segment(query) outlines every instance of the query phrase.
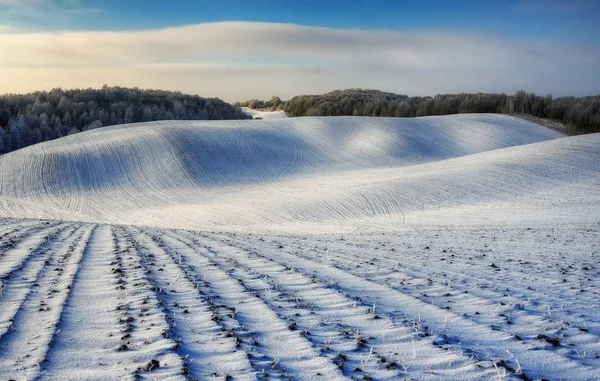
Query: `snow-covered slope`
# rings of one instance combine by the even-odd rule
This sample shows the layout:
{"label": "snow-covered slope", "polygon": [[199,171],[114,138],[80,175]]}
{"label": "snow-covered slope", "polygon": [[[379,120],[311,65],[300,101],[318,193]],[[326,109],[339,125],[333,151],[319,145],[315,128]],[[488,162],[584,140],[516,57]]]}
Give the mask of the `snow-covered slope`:
{"label": "snow-covered slope", "polygon": [[579,380],[600,380],[599,246],[600,232],[600,134],[570,137],[519,119],[495,115],[462,115],[413,119],[337,118],[306,118],[209,122],[162,122],[99,129],[31,147],[0,157],[0,378],[24,380],[358,380]]}
{"label": "snow-covered slope", "polygon": [[[600,135],[565,138],[549,129],[513,117],[494,115],[460,115],[411,119],[346,117],[207,122],[159,122],[104,128],[29,147],[0,158],[0,214],[11,217],[54,218],[199,229],[218,227],[231,228],[323,229],[327,227],[348,230],[374,225],[393,229],[405,224],[422,223],[431,224],[532,221],[554,218],[574,220],[584,219],[598,208],[600,176],[596,164],[600,156]],[[528,210],[525,215],[514,216],[515,203]]]}

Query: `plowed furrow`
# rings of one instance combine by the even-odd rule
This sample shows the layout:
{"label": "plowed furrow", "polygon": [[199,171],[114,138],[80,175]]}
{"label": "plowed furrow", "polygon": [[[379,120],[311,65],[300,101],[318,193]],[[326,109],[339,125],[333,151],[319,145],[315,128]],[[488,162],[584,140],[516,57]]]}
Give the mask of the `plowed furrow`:
{"label": "plowed furrow", "polygon": [[[118,350],[129,356],[133,364],[132,368],[136,369],[135,377],[139,379],[185,379],[186,369],[183,358],[176,353],[177,343],[169,334],[169,316],[164,312],[165,308],[151,277],[143,265],[144,260],[123,228],[113,228],[114,238],[115,254],[111,263],[111,272],[118,282],[117,289],[120,295],[118,308],[121,345]],[[152,369],[147,369],[147,364],[151,364],[153,360],[157,361],[159,366]]]}
{"label": "plowed furrow", "polygon": [[59,231],[65,227],[65,224],[58,224],[43,224],[18,232],[19,236],[9,246],[0,251],[0,282],[3,283],[11,277],[12,272],[16,271],[25,264],[29,257],[34,256],[39,253],[41,248],[48,247],[49,243]]}
{"label": "plowed furrow", "polygon": [[2,283],[0,297],[0,343],[13,325],[15,316],[23,307],[29,294],[39,287],[37,280],[44,272],[52,257],[58,255],[55,249],[68,246],[69,238],[76,228],[63,225],[59,228],[55,228],[49,231],[42,231],[22,242],[23,247],[18,247],[13,250],[28,251],[27,255],[14,254],[21,261],[16,261],[10,265],[10,269],[5,270],[1,281]]}
{"label": "plowed furrow", "polygon": [[[468,317],[476,323],[489,326],[494,329],[506,332],[531,343],[547,346],[547,342],[539,337],[552,338],[559,335],[561,341],[569,344],[552,348],[556,352],[591,366],[598,366],[598,359],[593,356],[582,356],[582,353],[600,353],[600,341],[595,329],[594,319],[579,318],[568,313],[571,309],[554,309],[550,312],[548,304],[540,305],[514,290],[518,280],[507,279],[506,271],[494,266],[487,265],[477,272],[478,276],[470,275],[466,271],[460,272],[437,268],[437,261],[433,259],[421,267],[413,264],[399,265],[382,253],[374,257],[360,258],[360,252],[351,249],[336,247],[336,243],[328,242],[334,249],[328,247],[326,255],[329,263],[348,272],[372,281],[389,286],[423,301]],[[305,246],[298,249],[295,255],[316,261],[322,254],[322,250]],[[496,273],[500,279],[486,279],[488,273]],[[553,288],[548,288],[545,292],[535,291],[536,295],[549,294]],[[541,282],[536,282],[534,278],[530,284],[542,288]],[[455,257],[450,257],[446,262],[452,263]],[[489,287],[503,283],[503,287]],[[518,273],[515,269],[508,273]],[[552,299],[547,295],[542,299]],[[572,340],[576,340],[578,345],[573,344]]]}
{"label": "plowed furrow", "polygon": [[134,356],[121,349],[124,325],[120,323],[121,315],[119,308],[123,297],[119,287],[120,283],[113,271],[115,267],[111,264],[117,255],[114,235],[110,226],[102,225],[96,228],[91,236],[78,272],[72,285],[71,294],[64,309],[60,332],[56,335],[53,347],[48,356],[45,371],[40,378],[44,380],[55,380],[70,379],[73,375],[73,370],[77,368],[77,373],[81,379],[122,380],[133,379],[139,365]]}
{"label": "plowed furrow", "polygon": [[192,274],[187,273],[159,246],[148,235],[132,229],[126,233],[127,245],[140,256],[140,263],[167,322],[161,333],[173,341],[171,349],[185,360],[185,374],[191,379],[222,379],[228,376],[238,379],[253,379],[253,372],[243,352],[238,350],[234,337],[227,335],[228,331],[214,321],[214,307],[207,302]]}
{"label": "plowed furrow", "polygon": [[235,309],[235,314],[239,322],[249,330],[255,343],[254,350],[251,354],[256,361],[262,355],[272,363],[264,369],[271,368],[270,373],[281,376],[293,375],[294,379],[319,379],[323,377],[331,379],[344,378],[337,367],[312,346],[310,342],[297,331],[290,330],[286,321],[282,318],[254,293],[209,259],[199,254],[197,248],[182,241],[165,235],[162,241],[178,253],[203,279],[225,305]]}
{"label": "plowed furrow", "polygon": [[77,270],[91,231],[91,227],[80,227],[73,235],[64,239],[56,249],[52,250],[56,255],[52,255],[38,277],[33,290],[27,297],[21,309],[16,313],[10,330],[3,339],[3,344],[0,350],[0,373],[15,379],[22,377],[33,379],[39,375],[47,352],[52,343],[52,339],[59,328],[61,314],[70,291],[70,286]]}
{"label": "plowed furrow", "polygon": [[205,242],[209,246],[205,250],[207,256],[224,267],[236,278],[253,289],[281,315],[285,316],[290,327],[308,333],[307,338],[325,354],[349,376],[367,376],[379,379],[397,379],[405,376],[409,368],[411,377],[433,379],[449,379],[458,370],[479,368],[479,377],[492,377],[491,363],[478,363],[475,359],[458,352],[445,349],[429,334],[395,322],[386,315],[379,314],[376,307],[355,299],[301,271],[266,259],[257,254],[250,254],[215,241]]}
{"label": "plowed furrow", "polygon": [[[569,368],[576,379],[586,380],[595,377],[597,370],[549,350],[530,350],[535,348],[516,339],[510,335],[479,324],[462,316],[417,299],[387,286],[370,281],[339,268],[329,266],[288,253],[284,250],[278,250],[258,245],[249,250],[259,251],[270,259],[284,261],[289,265],[307,270],[321,281],[331,283],[344,292],[372,304],[379,306],[382,313],[397,317],[404,317],[422,326],[427,326],[427,330],[442,337],[448,342],[460,343],[460,347],[476,354],[480,358],[494,361],[501,360],[513,369],[521,369],[527,376],[537,378],[559,378]],[[235,243],[239,248],[244,249],[244,244]],[[500,348],[498,343],[503,343]]]}

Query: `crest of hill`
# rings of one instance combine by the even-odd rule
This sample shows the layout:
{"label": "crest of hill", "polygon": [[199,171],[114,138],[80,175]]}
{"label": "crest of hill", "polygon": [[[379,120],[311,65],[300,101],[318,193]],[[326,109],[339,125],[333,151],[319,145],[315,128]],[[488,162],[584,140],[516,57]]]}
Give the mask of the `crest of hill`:
{"label": "crest of hill", "polygon": [[102,128],[25,148],[0,158],[0,170],[3,174],[0,189],[2,195],[58,194],[127,187],[144,189],[190,187],[209,188],[218,186],[277,181],[287,177],[310,173],[327,173],[366,168],[394,167],[436,161],[555,138],[562,135],[546,128],[512,117],[493,115],[459,115],[412,119],[347,117],[283,119],[275,121],[175,121],[143,123]]}

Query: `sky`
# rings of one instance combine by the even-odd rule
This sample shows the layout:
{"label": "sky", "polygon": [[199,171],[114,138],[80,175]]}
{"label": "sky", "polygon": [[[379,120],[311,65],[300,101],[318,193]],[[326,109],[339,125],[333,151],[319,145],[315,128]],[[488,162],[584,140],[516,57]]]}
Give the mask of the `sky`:
{"label": "sky", "polygon": [[19,93],[53,88],[100,87],[104,84],[175,90],[233,101],[277,95],[284,99],[300,94],[316,94],[343,88],[370,88],[411,95],[469,92],[513,92],[519,89],[557,96],[600,94],[600,0],[457,0],[453,1],[331,0],[278,1],[198,0],[0,0],[0,93]]}

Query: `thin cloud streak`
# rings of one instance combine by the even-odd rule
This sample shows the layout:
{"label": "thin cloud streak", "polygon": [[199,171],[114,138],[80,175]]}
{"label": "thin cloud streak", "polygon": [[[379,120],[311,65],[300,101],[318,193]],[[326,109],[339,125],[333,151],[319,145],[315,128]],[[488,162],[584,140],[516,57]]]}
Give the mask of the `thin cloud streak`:
{"label": "thin cloud streak", "polygon": [[386,31],[346,30],[273,23],[223,22],[136,32],[77,32],[6,34],[0,36],[0,75],[7,80],[0,83],[0,92],[19,92],[51,87],[84,87],[108,84],[172,89],[235,100],[251,97],[267,97],[274,94],[286,97],[302,93],[316,93],[344,87],[367,87],[412,94],[426,94],[467,91],[498,91],[511,92],[519,88],[545,93],[581,95],[600,91],[600,81],[595,64],[600,61],[600,51],[597,46],[571,46],[547,42],[513,41],[446,31]]}
{"label": "thin cloud streak", "polygon": [[0,11],[4,13],[17,14],[22,14],[32,16],[42,15],[44,12],[53,11],[51,12],[60,11],[69,11],[81,9],[85,9],[81,5],[81,0],[0,0]]}
{"label": "thin cloud streak", "polygon": [[[84,6],[82,0],[0,0],[0,33],[10,32],[15,33],[28,31],[29,32],[43,30],[42,28],[47,25],[53,23],[58,26],[69,23],[74,18],[102,12],[99,8],[92,8]],[[11,28],[1,28],[4,24],[9,25]]]}

